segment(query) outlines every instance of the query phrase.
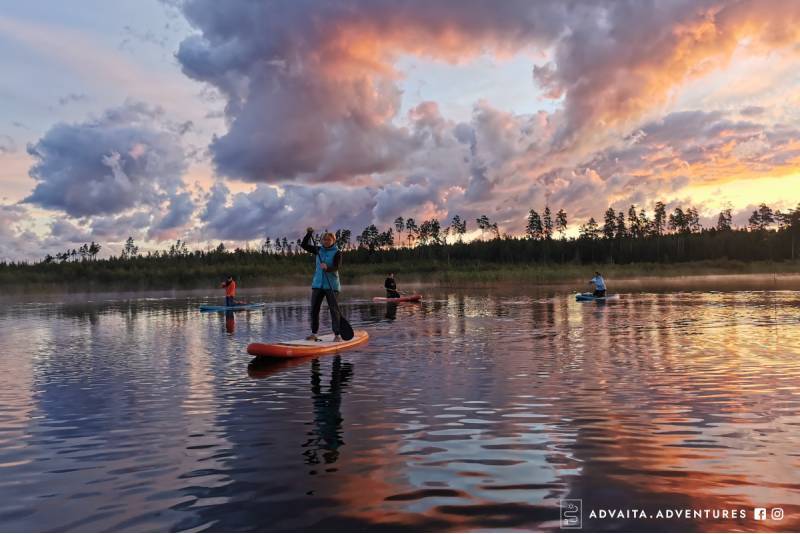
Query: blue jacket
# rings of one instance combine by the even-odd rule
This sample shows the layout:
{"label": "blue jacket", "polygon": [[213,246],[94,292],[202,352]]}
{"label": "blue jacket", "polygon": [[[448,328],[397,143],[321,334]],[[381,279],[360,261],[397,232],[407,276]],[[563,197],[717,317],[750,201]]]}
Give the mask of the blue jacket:
{"label": "blue jacket", "polygon": [[340,282],[338,270],[333,272],[327,272],[322,270],[320,266],[321,261],[330,267],[334,265],[336,255],[339,251],[338,246],[334,245],[329,248],[318,246],[318,252],[316,256],[316,267],[312,282],[312,288],[317,288],[326,290],[331,289],[335,291],[340,291]]}
{"label": "blue jacket", "polygon": [[[307,233],[301,243],[301,248],[315,255],[316,267],[312,283],[312,288],[319,288],[317,289],[340,291],[340,283],[338,270],[341,260],[341,253],[336,245],[328,248],[311,244],[312,233]],[[328,271],[323,271],[320,267],[320,262],[324,262],[328,267]]]}

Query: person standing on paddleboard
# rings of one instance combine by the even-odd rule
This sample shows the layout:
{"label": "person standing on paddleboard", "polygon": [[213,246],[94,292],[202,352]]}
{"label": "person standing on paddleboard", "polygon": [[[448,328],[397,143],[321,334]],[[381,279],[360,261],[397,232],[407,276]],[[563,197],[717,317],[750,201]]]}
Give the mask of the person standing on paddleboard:
{"label": "person standing on paddleboard", "polygon": [[590,280],[589,284],[593,284],[595,287],[593,294],[594,297],[605,297],[606,293],[606,285],[603,277],[600,272],[595,272],[595,276]]}
{"label": "person standing on paddleboard", "polygon": [[311,244],[313,228],[309,227],[301,243],[301,247],[308,252],[314,254],[316,259],[316,267],[312,282],[311,311],[311,319],[312,333],[306,339],[316,341],[319,328],[319,316],[323,297],[327,302],[330,314],[335,343],[341,341],[340,332],[340,318],[337,297],[340,290],[339,269],[341,262],[341,252],[336,245],[336,238],[333,233],[327,232],[322,236],[322,246]]}
{"label": "person standing on paddleboard", "polygon": [[228,307],[236,306],[238,303],[235,298],[236,296],[236,288],[237,286],[235,281],[231,275],[228,275],[225,281],[222,282],[220,286],[221,287],[225,288],[225,306]]}
{"label": "person standing on paddleboard", "polygon": [[394,277],[394,273],[388,273],[387,277],[384,284],[386,292],[386,298],[400,298],[401,294],[397,291],[396,284]]}

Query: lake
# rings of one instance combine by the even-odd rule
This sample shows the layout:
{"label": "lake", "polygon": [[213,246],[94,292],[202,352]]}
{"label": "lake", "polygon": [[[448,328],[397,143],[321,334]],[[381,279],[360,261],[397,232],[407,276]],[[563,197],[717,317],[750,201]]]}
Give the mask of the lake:
{"label": "lake", "polygon": [[[222,300],[202,291],[165,296],[103,295],[6,300],[0,316],[0,524],[3,531],[501,530],[510,529],[560,531],[563,509],[577,503],[584,530],[800,530],[800,293],[784,290],[658,292],[639,288],[608,304],[578,303],[566,288],[489,288],[470,290],[425,287],[423,303],[372,304],[367,288],[346,289],[342,306],[354,327],[367,329],[372,337],[366,346],[343,354],[253,366],[245,348],[249,342],[298,338],[308,334],[308,289],[248,292],[247,297],[268,302],[266,309],[225,314],[197,312],[200,303]],[[755,507],[765,507],[765,520],[754,519]],[[330,322],[323,307],[323,332]]]}

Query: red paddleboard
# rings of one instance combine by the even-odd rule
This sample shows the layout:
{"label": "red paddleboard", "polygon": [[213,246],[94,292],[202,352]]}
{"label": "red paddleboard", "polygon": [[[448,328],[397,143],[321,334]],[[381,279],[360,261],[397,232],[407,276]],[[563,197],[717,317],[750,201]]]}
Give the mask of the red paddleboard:
{"label": "red paddleboard", "polygon": [[420,301],[423,295],[419,294],[413,294],[415,295],[402,296],[398,298],[376,297],[372,298],[374,302],[387,302],[391,303],[398,302],[413,302]]}

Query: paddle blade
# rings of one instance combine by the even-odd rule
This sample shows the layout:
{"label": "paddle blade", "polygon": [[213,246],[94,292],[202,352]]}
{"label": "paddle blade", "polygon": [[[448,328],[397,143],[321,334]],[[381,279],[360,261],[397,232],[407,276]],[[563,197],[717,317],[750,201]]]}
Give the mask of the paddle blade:
{"label": "paddle blade", "polygon": [[354,335],[353,329],[347,319],[340,315],[340,322],[339,326],[341,338],[346,341],[353,339]]}

